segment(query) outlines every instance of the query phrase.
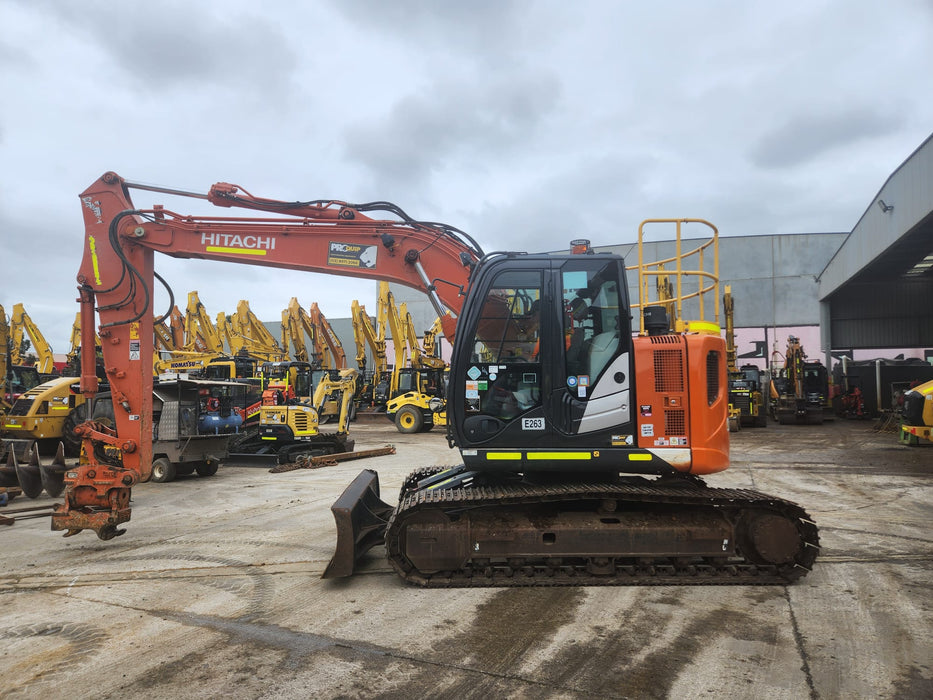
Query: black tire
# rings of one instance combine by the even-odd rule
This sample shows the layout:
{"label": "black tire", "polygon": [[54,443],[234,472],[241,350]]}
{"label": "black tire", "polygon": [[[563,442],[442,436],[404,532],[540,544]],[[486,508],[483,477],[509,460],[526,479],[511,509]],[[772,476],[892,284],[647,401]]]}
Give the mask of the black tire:
{"label": "black tire", "polygon": [[202,477],[209,477],[215,475],[219,467],[219,463],[215,461],[206,461],[204,462],[200,462],[195,465],[195,469],[198,475]]}
{"label": "black tire", "polygon": [[424,422],[423,416],[419,408],[411,406],[404,406],[398,410],[395,416],[395,424],[399,433],[409,434],[421,432],[423,428]]}
{"label": "black tire", "polygon": [[172,481],[176,475],[176,467],[168,458],[163,457],[156,460],[152,463],[152,471],[150,481],[161,483]]}
{"label": "black tire", "polygon": [[763,407],[759,407],[759,411],[754,423],[755,427],[767,427],[767,412]]}
{"label": "black tire", "polygon": [[62,430],[61,441],[64,446],[66,456],[75,457],[80,455],[81,443],[81,438],[73,432],[75,428],[86,420],[86,404],[81,404],[71,411],[65,419]]}

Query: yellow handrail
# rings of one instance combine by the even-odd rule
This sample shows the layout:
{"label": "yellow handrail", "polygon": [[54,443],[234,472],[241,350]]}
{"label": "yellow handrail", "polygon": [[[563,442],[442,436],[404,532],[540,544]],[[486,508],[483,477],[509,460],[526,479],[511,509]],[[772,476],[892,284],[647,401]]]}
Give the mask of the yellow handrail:
{"label": "yellow handrail", "polygon": [[[719,276],[718,229],[711,223],[702,219],[645,219],[638,227],[638,264],[626,268],[638,271],[638,302],[630,305],[632,309],[638,311],[641,334],[645,335],[643,308],[652,305],[662,305],[668,308],[671,324],[675,332],[719,332]],[[675,256],[647,263],[644,259],[644,229],[647,224],[672,224],[676,225]],[[707,226],[712,231],[712,235],[687,252],[683,251],[682,224],[697,223]],[[698,298],[699,319],[693,321],[683,321],[683,301]],[[706,320],[706,295],[713,293],[714,324]],[[684,285],[686,278],[697,277],[696,291],[685,291]],[[713,271],[707,270],[708,264],[704,254],[711,247]],[[649,279],[655,279],[656,298],[652,299],[649,290]],[[686,269],[684,261],[696,256],[696,268]],[[666,278],[672,273],[676,280],[673,292]],[[664,266],[671,263],[675,266],[673,270],[667,270]]]}

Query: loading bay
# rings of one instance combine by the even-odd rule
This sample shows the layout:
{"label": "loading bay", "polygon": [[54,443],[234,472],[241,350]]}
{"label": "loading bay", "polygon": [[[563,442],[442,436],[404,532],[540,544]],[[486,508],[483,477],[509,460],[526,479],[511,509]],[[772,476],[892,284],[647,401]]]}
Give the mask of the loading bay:
{"label": "loading bay", "polygon": [[[816,426],[770,426],[732,434],[732,469],[707,479],[711,486],[752,488],[801,503],[820,527],[822,550],[813,572],[792,586],[673,586],[424,590],[402,583],[375,547],[363,560],[360,574],[338,582],[320,580],[337,538],[329,506],[363,467],[379,472],[383,498],[392,503],[405,476],[416,467],[457,463],[440,430],[407,437],[387,422],[354,426],[357,450],[395,444],[397,454],[272,475],[265,469],[225,464],[213,478],[185,477],[169,484],[143,484],[133,489],[133,516],[126,535],[105,543],[86,532],[65,540],[49,530],[49,519],[22,520],[0,530],[4,565],[0,571],[0,695],[6,698],[71,697],[227,698],[292,697],[746,698],[933,698],[933,538],[931,534],[933,449],[901,446],[894,434],[873,430],[873,423],[835,420]],[[10,506],[35,504],[19,498]]]}

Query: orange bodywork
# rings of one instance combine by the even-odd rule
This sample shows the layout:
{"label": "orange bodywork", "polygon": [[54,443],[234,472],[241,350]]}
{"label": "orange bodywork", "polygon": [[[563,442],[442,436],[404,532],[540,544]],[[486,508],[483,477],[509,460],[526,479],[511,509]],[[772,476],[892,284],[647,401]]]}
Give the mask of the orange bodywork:
{"label": "orange bodywork", "polygon": [[635,409],[637,426],[638,446],[650,450],[680,471],[698,475],[715,473],[727,469],[729,464],[729,441],[726,405],[728,401],[725,342],[719,335],[704,334],[668,335],[638,337],[633,339],[635,356],[637,405]]}

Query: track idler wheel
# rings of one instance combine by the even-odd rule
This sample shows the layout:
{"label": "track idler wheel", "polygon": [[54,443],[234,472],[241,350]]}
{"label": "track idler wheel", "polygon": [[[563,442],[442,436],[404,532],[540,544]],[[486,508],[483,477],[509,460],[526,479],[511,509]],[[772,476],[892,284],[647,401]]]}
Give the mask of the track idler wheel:
{"label": "track idler wheel", "polygon": [[782,514],[762,510],[743,515],[740,521],[740,541],[742,551],[749,560],[756,564],[780,566],[793,563],[797,557],[803,543],[802,537],[795,522]]}

